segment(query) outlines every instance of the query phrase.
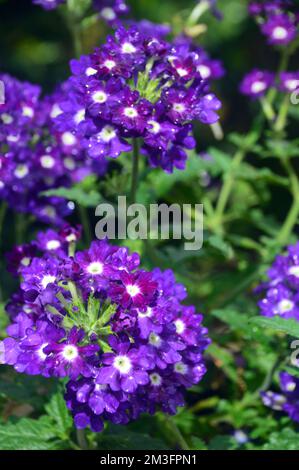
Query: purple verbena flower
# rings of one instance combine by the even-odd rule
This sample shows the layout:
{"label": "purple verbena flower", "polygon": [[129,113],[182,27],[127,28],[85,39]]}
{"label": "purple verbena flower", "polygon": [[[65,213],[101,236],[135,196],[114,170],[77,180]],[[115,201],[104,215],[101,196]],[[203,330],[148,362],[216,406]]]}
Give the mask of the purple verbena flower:
{"label": "purple verbena flower", "polygon": [[[105,420],[117,424],[126,424],[144,412],[153,413],[158,410],[174,414],[178,406],[184,406],[184,389],[199,382],[205,373],[203,354],[210,341],[207,336],[207,330],[202,325],[202,316],[197,314],[194,308],[181,304],[186,296],[186,289],[176,282],[171,270],[163,272],[158,269],[148,272],[138,269],[139,257],[123,247],[112,246],[106,241],[94,241],[88,250],[74,253],[74,246],[79,236],[79,229],[65,226],[57,233],[51,230],[39,234],[32,245],[16,248],[11,256],[15,270],[22,278],[19,291],[13,295],[7,307],[11,322],[7,329],[8,336],[0,345],[0,362],[12,366],[20,373],[50,377],[64,377],[68,380],[65,397],[67,405],[73,415],[76,427],[80,429],[89,426],[95,432],[102,431]],[[31,254],[29,263],[21,263],[27,254]]]}

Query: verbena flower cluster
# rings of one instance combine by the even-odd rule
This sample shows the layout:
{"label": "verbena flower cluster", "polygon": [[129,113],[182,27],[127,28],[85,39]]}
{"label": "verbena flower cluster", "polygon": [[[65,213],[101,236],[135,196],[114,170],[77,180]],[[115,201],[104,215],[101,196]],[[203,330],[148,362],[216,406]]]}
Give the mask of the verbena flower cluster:
{"label": "verbena flower cluster", "polygon": [[199,382],[206,371],[203,359],[203,353],[209,343],[207,329],[202,326],[202,315],[196,314],[194,307],[181,304],[186,297],[186,289],[176,282],[171,269],[163,272],[158,269],[148,272],[139,268],[139,258],[137,254],[130,254],[127,249],[110,245],[105,241],[94,241],[88,250],[75,252],[75,245],[80,235],[80,230],[64,226],[59,233],[51,230],[39,234],[34,242],[18,247],[8,257],[10,271],[21,278],[21,286],[7,307],[12,323],[7,329],[8,337],[0,345],[2,362],[13,366],[17,372],[33,375],[39,374],[48,377],[69,377],[65,398],[78,429],[90,426],[93,431],[100,431],[105,420],[120,424],[126,424],[144,412],[153,413],[159,409],[172,414],[184,403],[183,394],[185,389]]}
{"label": "verbena flower cluster", "polygon": [[127,30],[121,26],[113,36],[108,37],[106,43],[92,54],[71,62],[72,76],[70,82],[72,86],[69,91],[68,99],[59,104],[63,112],[57,119],[57,129],[61,132],[69,132],[81,140],[82,146],[86,148],[90,157],[99,161],[109,157],[115,158],[132,148],[132,139],[139,139],[141,152],[147,156],[152,166],[160,166],[169,173],[176,167],[183,170],[187,156],[187,151],[195,147],[195,140],[192,134],[192,123],[197,120],[205,124],[212,124],[218,120],[217,111],[221,106],[220,102],[210,90],[207,78],[219,77],[222,73],[222,66],[216,61],[211,61],[202,49],[194,47],[188,39],[182,38],[175,43],[169,43],[162,39],[156,27],[154,34],[133,26]]}
{"label": "verbena flower cluster", "polygon": [[[105,21],[109,24],[113,25],[118,23],[121,16],[127,13],[130,10],[124,0],[93,0],[93,8],[99,12],[99,16]],[[45,10],[52,10],[56,8],[60,5],[66,3],[66,0],[33,0],[34,4],[42,6]]]}
{"label": "verbena flower cluster", "polygon": [[278,315],[284,318],[294,318],[299,321],[299,243],[288,247],[287,255],[278,255],[270,269],[267,271],[268,281],[262,284],[257,290],[257,292],[262,294],[263,298],[259,301],[259,305],[262,315],[269,317],[272,317]]}
{"label": "verbena flower cluster", "polygon": [[85,150],[80,147],[80,140],[69,132],[60,132],[53,128],[53,120],[61,111],[57,103],[68,90],[68,83],[64,84],[51,97],[41,98],[41,91],[39,87],[25,82],[21,82],[8,75],[0,75],[0,79],[4,84],[5,97],[4,104],[0,104],[0,199],[5,200],[11,207],[20,212],[29,212],[42,221],[58,224],[62,222],[65,216],[72,212],[73,206],[61,198],[43,196],[41,192],[61,186],[67,187],[79,181],[92,172],[102,175],[106,168],[105,162],[96,163],[87,158]]}
{"label": "verbena flower cluster", "polygon": [[281,372],[279,377],[280,379],[280,383],[281,393],[277,393],[270,391],[262,392],[261,394],[263,402],[265,405],[277,411],[282,411],[286,412],[293,421],[299,422],[299,379],[291,375],[286,372]]}
{"label": "verbena flower cluster", "polygon": [[299,7],[291,0],[279,0],[273,1],[265,0],[258,2],[251,2],[249,5],[249,13],[257,19],[262,32],[267,38],[268,43],[272,45],[286,45],[295,40],[298,36],[299,12]]}
{"label": "verbena flower cluster", "polygon": [[[263,32],[267,35],[269,44],[286,46],[298,37],[299,12],[299,8],[294,6],[292,1],[284,0],[279,0],[275,1],[253,2],[249,4],[249,11],[253,16],[257,17]],[[299,87],[299,71],[290,72],[282,71],[277,79],[274,73],[264,70],[254,69],[245,76],[240,85],[240,92],[254,99],[263,97],[270,88],[275,86],[280,92],[291,93]]]}

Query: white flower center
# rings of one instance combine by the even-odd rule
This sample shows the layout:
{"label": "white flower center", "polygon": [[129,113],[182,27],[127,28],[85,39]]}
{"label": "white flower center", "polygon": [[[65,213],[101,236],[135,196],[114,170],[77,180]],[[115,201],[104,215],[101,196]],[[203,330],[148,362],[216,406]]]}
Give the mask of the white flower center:
{"label": "white flower center", "polygon": [[50,155],[42,155],[40,159],[41,166],[46,169],[50,169],[54,167],[55,165],[55,159]]}
{"label": "white flower center", "polygon": [[266,88],[266,83],[262,81],[257,81],[253,83],[251,87],[251,91],[254,93],[259,93],[265,90]]}
{"label": "white flower center", "polygon": [[47,358],[47,356],[44,352],[43,349],[49,344],[47,343],[43,343],[40,347],[37,352],[39,358],[43,361]]}
{"label": "white flower center", "polygon": [[149,129],[149,133],[150,132],[154,134],[158,134],[159,133],[161,129],[161,126],[157,121],[153,120],[149,120],[151,121],[148,121],[148,123],[151,127],[151,129]]}
{"label": "white flower center", "polygon": [[295,266],[293,266],[289,268],[288,273],[289,274],[299,278],[299,265]]}
{"label": "white flower center", "polygon": [[158,348],[160,347],[162,342],[160,336],[153,332],[151,332],[149,338],[149,344],[150,344],[155,347]]}
{"label": "white flower center", "polygon": [[61,243],[57,240],[53,239],[55,240],[51,240],[47,242],[46,246],[47,250],[54,250],[58,249],[61,245]]}
{"label": "white flower center", "polygon": [[50,114],[51,119],[52,118],[55,118],[61,114],[62,114],[63,111],[62,111],[60,107],[56,102],[52,107]]}
{"label": "white flower center", "polygon": [[107,59],[104,63],[105,67],[109,69],[110,70],[111,70],[116,66],[116,62],[110,59]]}
{"label": "white flower center", "polygon": [[140,293],[140,288],[136,285],[127,285],[126,288],[127,293],[132,297],[134,297]]}
{"label": "white flower center", "polygon": [[113,9],[108,7],[101,9],[101,16],[105,19],[109,21],[111,21],[115,19],[116,17],[116,15]]}
{"label": "white flower center", "polygon": [[291,311],[294,307],[294,302],[288,299],[284,299],[280,301],[278,305],[278,312],[281,314]]}
{"label": "white flower center", "polygon": [[281,26],[276,26],[278,27],[275,27],[272,33],[272,37],[275,39],[285,39],[288,35],[288,33],[287,29]]}
{"label": "white flower center", "polygon": [[174,367],[175,372],[179,373],[180,374],[185,375],[188,371],[188,367],[185,363],[181,362],[179,362],[175,364]]}
{"label": "white flower center", "polygon": [[31,118],[34,116],[34,112],[33,108],[30,107],[25,105],[25,106],[22,107],[22,112],[23,116],[25,116]]}
{"label": "white flower center", "polygon": [[177,334],[181,334],[183,333],[185,329],[185,325],[183,321],[179,319],[177,319],[174,323],[176,328],[176,332]]}
{"label": "white flower center", "polygon": [[61,138],[64,145],[69,146],[75,145],[77,140],[76,141],[76,137],[70,132],[66,132],[62,134]]}
{"label": "white flower center", "polygon": [[299,80],[297,79],[289,79],[291,80],[286,80],[285,85],[288,90],[292,91],[296,90],[299,86]]}
{"label": "white flower center", "polygon": [[62,353],[63,358],[67,361],[70,362],[74,361],[78,356],[79,354],[78,349],[76,346],[72,345],[66,345],[63,350]]}
{"label": "white flower center", "polygon": [[174,111],[179,112],[177,113],[181,113],[185,111],[185,105],[181,103],[174,103],[173,106]]}
{"label": "white flower center", "polygon": [[138,316],[142,318],[149,317],[151,317],[153,313],[151,307],[148,307],[146,311],[144,312],[143,312],[139,310],[138,311]]}
{"label": "white flower center", "polygon": [[77,239],[75,234],[73,233],[71,234],[66,237],[66,241],[69,243],[75,242]]}
{"label": "white flower center", "polygon": [[55,276],[51,275],[46,275],[42,278],[41,282],[41,286],[42,284],[43,289],[47,289],[45,288],[50,284],[55,282],[56,278]]}
{"label": "white flower center", "polygon": [[296,388],[296,383],[291,381],[287,383],[286,386],[286,390],[289,392],[293,392]]}
{"label": "white flower center", "polygon": [[98,261],[94,261],[96,262],[93,262],[87,267],[87,271],[92,275],[99,275],[103,273],[103,267],[104,269],[103,263],[102,263]]}
{"label": "white flower center", "polygon": [[4,114],[1,114],[1,119],[4,124],[11,124],[13,121],[13,117],[10,115],[6,113],[2,113]]}
{"label": "white flower center", "polygon": [[162,380],[161,376],[157,373],[153,373],[149,375],[151,384],[155,387],[159,387],[161,385],[162,381]]}
{"label": "white flower center", "polygon": [[138,114],[137,110],[133,107],[126,107],[124,110],[124,114],[125,116],[130,118],[134,118],[138,116]]}
{"label": "white flower center", "polygon": [[18,134],[11,134],[7,136],[7,141],[12,142],[10,143],[15,143],[19,141],[20,137],[20,135]]}
{"label": "white flower center", "polygon": [[112,140],[116,137],[116,132],[114,127],[108,125],[104,127],[98,135],[100,140],[104,141],[106,143],[110,142]]}
{"label": "white flower center", "polygon": [[88,67],[85,71],[86,76],[91,76],[96,74],[97,72],[97,70],[96,69],[92,67]]}
{"label": "white flower center", "polygon": [[15,176],[19,179],[21,179],[28,175],[29,171],[28,166],[24,164],[22,164],[17,166],[14,172]]}
{"label": "white flower center", "polygon": [[210,77],[211,73],[211,69],[207,66],[203,64],[202,64],[197,67],[197,70],[200,74],[203,79],[206,79]]}
{"label": "white flower center", "polygon": [[129,357],[122,355],[115,357],[113,364],[116,369],[122,374],[128,374],[131,369],[132,365],[130,360]]}
{"label": "white flower center", "polygon": [[185,77],[188,73],[188,71],[187,71],[183,68],[180,67],[176,69],[179,76],[181,77]]}
{"label": "white flower center", "polygon": [[134,45],[128,42],[125,42],[122,46],[122,52],[126,54],[136,53],[136,49]]}
{"label": "white flower center", "polygon": [[78,124],[84,120],[85,118],[85,110],[84,108],[79,110],[78,110],[74,117],[74,121],[77,125]]}
{"label": "white flower center", "polygon": [[31,261],[31,258],[27,257],[26,257],[22,258],[22,259],[20,263],[21,265],[26,267],[27,265],[28,267]]}
{"label": "white flower center", "polygon": [[108,97],[108,96],[104,91],[100,90],[98,90],[92,94],[92,98],[94,102],[101,104],[105,103],[107,101]]}

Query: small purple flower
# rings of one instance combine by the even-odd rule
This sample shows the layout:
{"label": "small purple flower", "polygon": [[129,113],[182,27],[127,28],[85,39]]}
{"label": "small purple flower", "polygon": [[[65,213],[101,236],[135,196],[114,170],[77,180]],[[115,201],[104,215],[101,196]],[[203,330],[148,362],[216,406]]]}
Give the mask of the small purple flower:
{"label": "small purple flower", "polygon": [[280,74],[279,81],[279,89],[284,92],[290,93],[298,89],[299,89],[299,71],[297,72],[283,72]]}
{"label": "small purple flower", "polygon": [[296,27],[293,20],[287,15],[280,14],[282,15],[271,15],[266,22],[262,25],[261,29],[263,33],[267,36],[269,44],[278,45],[286,45],[293,41],[297,35]]}
{"label": "small purple flower", "polygon": [[260,286],[258,287],[257,291],[262,297],[258,304],[261,310],[261,314],[270,317],[277,315],[281,316],[284,318],[294,318],[299,321],[299,297],[298,293],[299,281],[299,245],[298,243],[292,246],[289,246],[286,255],[278,255],[272,265],[267,272],[268,280]]}
{"label": "small purple flower", "polygon": [[33,0],[33,3],[42,7],[47,10],[51,10],[56,8],[61,4],[65,2],[65,0]]}
{"label": "small purple flower", "polygon": [[277,411],[283,411],[288,414],[291,419],[296,422],[299,422],[299,382],[298,378],[294,377],[286,372],[281,372],[279,376],[280,382],[281,393],[275,393],[271,391],[263,392],[261,394],[263,402],[265,405]]}
{"label": "small purple flower", "polygon": [[274,74],[268,72],[255,69],[246,75],[243,80],[240,86],[240,91],[244,94],[249,96],[252,98],[259,98],[265,95],[268,90],[274,83]]}

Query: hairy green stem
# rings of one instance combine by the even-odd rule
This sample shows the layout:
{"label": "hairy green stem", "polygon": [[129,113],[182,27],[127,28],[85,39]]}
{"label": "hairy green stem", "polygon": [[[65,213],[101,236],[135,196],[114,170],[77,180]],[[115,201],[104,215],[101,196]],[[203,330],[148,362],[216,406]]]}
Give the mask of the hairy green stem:
{"label": "hairy green stem", "polygon": [[279,245],[283,246],[287,243],[292,231],[296,224],[299,216],[299,181],[297,176],[292,166],[288,160],[283,160],[283,166],[285,167],[290,179],[291,189],[292,194],[293,198],[293,202],[286,218],[277,236],[276,240]]}
{"label": "hairy green stem", "polygon": [[81,450],[88,450],[88,444],[85,436],[85,432],[84,429],[77,429],[76,434],[77,435],[77,439],[79,446]]}
{"label": "hairy green stem", "polygon": [[215,212],[216,228],[219,224],[221,227],[223,215],[229,199],[234,185],[235,178],[235,174],[238,168],[242,162],[246,155],[245,149],[239,149],[235,154],[232,161],[229,172],[225,175],[224,179],[224,183],[220,192],[219,198],[217,203]]}
{"label": "hairy green stem", "polygon": [[130,203],[133,204],[136,202],[136,196],[138,184],[139,172],[139,144],[138,139],[134,138],[133,141],[133,152],[132,159],[133,157],[132,170],[131,190],[130,199]]}
{"label": "hairy green stem", "polygon": [[169,441],[176,446],[178,446],[183,450],[190,450],[189,446],[178,427],[171,416],[165,415],[159,415],[160,421],[163,426],[164,430],[167,434]]}
{"label": "hairy green stem", "polygon": [[289,95],[286,95],[283,101],[276,120],[274,126],[274,130],[277,132],[282,132],[286,126],[288,113],[290,105],[290,99]]}
{"label": "hairy green stem", "polygon": [[80,205],[78,205],[78,209],[80,217],[81,222],[83,227],[84,232],[84,236],[87,243],[89,243],[91,242],[93,237],[92,234],[91,226],[88,212],[86,208]]}

